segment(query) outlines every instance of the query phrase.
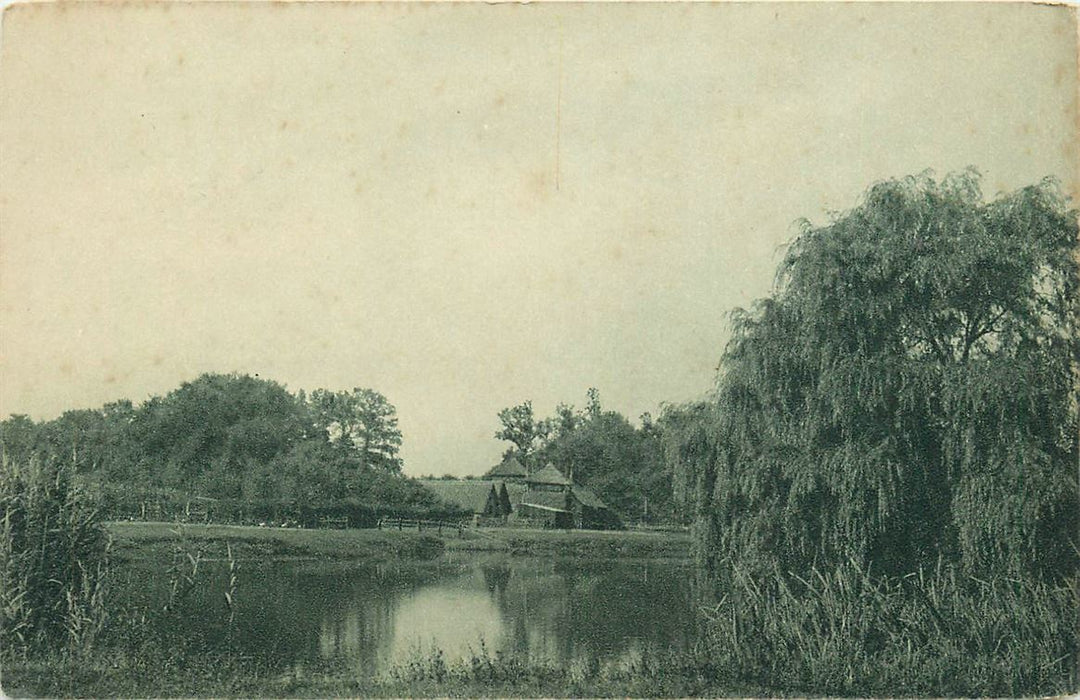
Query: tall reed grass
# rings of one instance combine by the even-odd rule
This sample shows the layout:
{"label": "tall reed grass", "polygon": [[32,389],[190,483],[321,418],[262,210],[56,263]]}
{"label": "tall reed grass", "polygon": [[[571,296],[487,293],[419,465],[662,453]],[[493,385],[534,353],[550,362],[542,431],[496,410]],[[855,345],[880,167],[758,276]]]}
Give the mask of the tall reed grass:
{"label": "tall reed grass", "polygon": [[732,566],[723,597],[705,611],[709,621],[709,657],[728,677],[788,692],[835,695],[942,696],[1018,696],[1070,694],[1078,689],[1078,591],[1076,581],[1061,585],[1004,577],[986,582],[945,567],[902,577],[877,577],[851,563],[829,571],[813,570],[806,577],[792,574],[756,577]]}
{"label": "tall reed grass", "polygon": [[105,601],[108,566],[109,540],[88,497],[74,483],[69,469],[49,459],[34,456],[18,463],[5,459],[0,467],[0,649],[5,656],[31,653],[47,647],[86,651],[104,629],[107,617]]}

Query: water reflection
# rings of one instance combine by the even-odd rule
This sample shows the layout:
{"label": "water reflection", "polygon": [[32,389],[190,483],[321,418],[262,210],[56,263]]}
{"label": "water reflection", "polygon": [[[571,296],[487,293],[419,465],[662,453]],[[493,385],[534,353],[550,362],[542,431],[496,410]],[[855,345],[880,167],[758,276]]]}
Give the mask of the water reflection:
{"label": "water reflection", "polygon": [[[346,662],[370,674],[437,646],[449,663],[466,657],[480,649],[481,640],[489,653],[500,651],[562,665],[592,660],[607,662],[630,658],[647,650],[685,649],[693,638],[688,565],[669,561],[609,561],[471,556],[431,564],[405,563],[374,565],[273,562],[247,565],[241,570],[235,633],[228,643],[246,653],[269,656],[292,663],[326,659]],[[221,570],[212,570],[193,610],[190,626],[217,629],[218,601],[227,582]]]}

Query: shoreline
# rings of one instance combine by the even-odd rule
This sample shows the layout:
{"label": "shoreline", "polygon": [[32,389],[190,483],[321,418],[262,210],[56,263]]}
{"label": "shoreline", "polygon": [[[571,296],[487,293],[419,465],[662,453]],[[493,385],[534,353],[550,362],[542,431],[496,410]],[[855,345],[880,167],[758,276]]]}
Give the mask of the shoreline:
{"label": "shoreline", "polygon": [[120,561],[171,557],[177,546],[192,548],[207,560],[234,558],[240,560],[263,559],[313,559],[375,562],[396,559],[428,561],[445,554],[490,553],[507,553],[513,556],[568,556],[572,557],[689,559],[690,555],[690,537],[688,533],[663,531],[633,531],[545,530],[502,527],[466,528],[462,536],[410,531],[367,529],[334,530],[136,521],[113,521],[103,524],[112,539],[112,556]]}

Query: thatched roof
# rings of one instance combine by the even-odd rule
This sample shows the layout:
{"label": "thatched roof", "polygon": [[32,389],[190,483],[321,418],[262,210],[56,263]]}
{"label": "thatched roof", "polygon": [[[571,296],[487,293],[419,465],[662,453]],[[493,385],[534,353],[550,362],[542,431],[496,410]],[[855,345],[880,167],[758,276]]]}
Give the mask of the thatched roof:
{"label": "thatched roof", "polygon": [[497,488],[506,488],[512,505],[515,506],[519,503],[523,495],[526,491],[526,487],[523,483],[505,482],[500,482],[497,486]]}
{"label": "thatched roof", "polygon": [[490,497],[498,497],[493,482],[482,480],[456,480],[422,479],[420,483],[433,492],[442,500],[473,513],[484,513]]}
{"label": "thatched roof", "polygon": [[548,465],[536,473],[526,477],[525,481],[528,483],[540,484],[561,485],[568,486],[572,484],[555,466],[549,463]]}
{"label": "thatched roof", "polygon": [[572,488],[572,493],[584,506],[599,509],[607,509],[608,507],[603,501],[590,490],[582,486],[574,485]]}
{"label": "thatched roof", "polygon": [[486,478],[522,478],[526,476],[526,470],[516,458],[511,457],[500,464],[494,467],[486,474]]}
{"label": "thatched roof", "polygon": [[522,495],[521,505],[533,507],[545,510],[559,511],[568,512],[566,494],[559,492],[537,491],[527,491]]}

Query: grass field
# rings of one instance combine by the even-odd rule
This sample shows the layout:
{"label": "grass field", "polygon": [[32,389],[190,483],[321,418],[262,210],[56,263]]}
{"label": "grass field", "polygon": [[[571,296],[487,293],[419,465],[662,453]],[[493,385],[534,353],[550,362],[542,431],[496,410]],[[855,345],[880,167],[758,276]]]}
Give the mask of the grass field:
{"label": "grass field", "polygon": [[506,552],[517,555],[546,555],[608,557],[685,557],[689,556],[690,538],[686,533],[643,531],[561,531],[501,528],[467,528],[461,537],[454,531],[443,536],[427,532],[367,529],[326,530],[218,525],[181,525],[158,522],[111,522],[106,526],[113,539],[113,555],[119,558],[167,558],[181,541],[207,558],[226,558],[226,542],[236,557],[242,559],[271,558],[305,558],[383,560],[398,558],[431,559],[446,551]]}
{"label": "grass field", "polygon": [[367,530],[314,530],[221,525],[201,525],[152,522],[111,522],[106,526],[113,539],[113,555],[121,559],[134,558],[169,558],[176,544],[181,543],[210,559],[227,557],[226,542],[232,549],[233,556],[239,559],[274,558],[304,558],[380,560],[399,558],[431,559],[444,551],[444,540],[426,533]]}

